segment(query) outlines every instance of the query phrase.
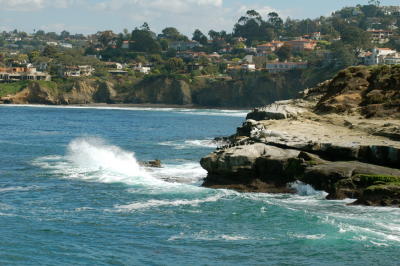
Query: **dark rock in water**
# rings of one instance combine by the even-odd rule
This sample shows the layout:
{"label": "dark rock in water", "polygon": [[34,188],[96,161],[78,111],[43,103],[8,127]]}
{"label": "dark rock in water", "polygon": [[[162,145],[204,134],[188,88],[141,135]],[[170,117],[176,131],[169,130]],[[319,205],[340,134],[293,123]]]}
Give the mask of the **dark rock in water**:
{"label": "dark rock in water", "polygon": [[[400,207],[400,183],[390,184],[381,184],[375,185],[368,187],[364,190],[362,196],[354,204],[373,206],[395,206]],[[400,176],[399,179],[400,181]]]}
{"label": "dark rock in water", "polygon": [[154,160],[152,161],[140,162],[140,166],[141,165],[145,167],[160,168],[162,167],[161,161],[159,160]]}
{"label": "dark rock in water", "polygon": [[396,205],[400,206],[400,176],[382,175],[377,175],[357,174],[350,178],[341,180],[335,184],[335,192],[328,196],[333,199],[355,198],[359,199],[353,204],[357,205],[360,204],[374,206],[391,206]]}
{"label": "dark rock in water", "polygon": [[206,157],[201,160],[202,167],[207,170],[209,174],[203,186],[217,188],[230,188],[243,191],[278,193],[288,192],[292,190],[287,188],[286,183],[294,181],[293,177],[298,170],[302,168],[302,160],[298,158],[300,152],[295,150],[287,150],[259,143],[243,146],[234,146],[221,152],[215,152]]}
{"label": "dark rock in water", "polygon": [[216,189],[229,189],[241,192],[245,192],[268,193],[290,193],[292,194],[296,192],[294,189],[292,189],[285,185],[281,186],[276,186],[278,185],[272,183],[268,183],[259,179],[248,179],[244,178],[232,179],[228,177],[218,176],[207,178],[203,185],[205,187]]}
{"label": "dark rock in water", "polygon": [[318,190],[323,190],[329,193],[328,198],[329,199],[357,198],[362,195],[363,188],[366,188],[365,182],[360,181],[359,183],[357,178],[368,176],[400,176],[400,170],[396,169],[363,163],[355,161],[349,162],[331,162],[309,167],[306,169],[301,181],[311,185]]}

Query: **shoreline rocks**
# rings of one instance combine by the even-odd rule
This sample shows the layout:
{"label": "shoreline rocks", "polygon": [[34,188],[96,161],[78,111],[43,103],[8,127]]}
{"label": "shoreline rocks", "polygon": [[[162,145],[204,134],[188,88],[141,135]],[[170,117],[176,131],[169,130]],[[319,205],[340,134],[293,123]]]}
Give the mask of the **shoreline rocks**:
{"label": "shoreline rocks", "polygon": [[[400,144],[398,136],[400,136],[400,121],[398,113],[392,113],[391,116],[367,118],[363,110],[367,109],[372,110],[365,101],[361,101],[357,95],[368,89],[368,82],[359,87],[341,88],[333,91],[333,87],[344,74],[339,74],[339,77],[321,84],[319,88],[304,91],[302,99],[278,102],[262,108],[257,108],[247,115],[247,120],[237,130],[235,135],[228,137],[229,145],[221,147],[201,160],[201,165],[209,173],[202,186],[213,188],[224,188],[247,192],[293,193],[288,184],[298,181],[308,184],[319,190],[325,190],[328,194],[327,199],[355,198],[357,204],[375,206],[400,206]],[[340,106],[340,113],[331,111],[335,108],[320,108],[328,104]],[[352,69],[351,79],[358,75],[357,69]],[[352,99],[346,110],[348,98],[351,93]]]}

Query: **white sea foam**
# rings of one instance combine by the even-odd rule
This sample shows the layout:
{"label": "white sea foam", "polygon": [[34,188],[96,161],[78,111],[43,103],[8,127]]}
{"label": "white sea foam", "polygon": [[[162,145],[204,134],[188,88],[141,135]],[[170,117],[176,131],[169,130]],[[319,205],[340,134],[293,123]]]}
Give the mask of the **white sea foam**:
{"label": "white sea foam", "polygon": [[199,163],[187,162],[189,163],[178,164],[180,165],[170,164],[166,164],[161,168],[148,168],[149,173],[156,177],[169,182],[189,184],[197,183],[201,180],[205,178],[208,172],[202,168]]}
{"label": "white sea foam", "polygon": [[106,106],[73,106],[59,105],[55,106],[45,105],[23,104],[19,105],[11,104],[6,105],[1,105],[1,107],[27,107],[36,108],[69,109],[83,109],[106,110],[111,110],[134,111],[145,111],[168,112],[181,113],[193,115],[220,116],[245,117],[249,111],[243,110],[233,110],[211,109],[200,109],[178,108],[171,108],[149,107],[128,107]]}
{"label": "white sea foam", "polygon": [[211,202],[215,202],[219,200],[225,196],[225,194],[223,193],[217,193],[219,194],[215,195],[205,198],[193,199],[187,200],[189,199],[169,200],[151,200],[144,202],[135,202],[130,204],[124,205],[116,205],[115,208],[118,211],[122,211],[122,212],[126,211],[130,212],[140,210],[151,208],[163,207],[166,206],[198,206],[201,204]]}
{"label": "white sea foam", "polygon": [[168,146],[174,147],[174,148],[179,150],[184,149],[188,149],[200,147],[212,148],[216,148],[220,143],[217,142],[211,139],[207,139],[203,140],[195,140],[175,141],[167,141],[159,143],[159,145]]}
{"label": "white sea foam", "polygon": [[0,193],[8,192],[21,191],[28,191],[36,188],[35,186],[23,187],[20,186],[16,187],[10,187],[0,188]]}
{"label": "white sea foam", "polygon": [[240,235],[230,235],[224,234],[220,235],[215,233],[216,232],[210,232],[206,230],[200,232],[186,235],[185,233],[181,233],[177,235],[172,236],[167,240],[170,241],[174,241],[184,239],[191,239],[203,241],[238,241],[249,240],[250,238],[246,236]]}
{"label": "white sea foam", "polygon": [[34,165],[44,168],[52,170],[54,174],[61,175],[62,177],[107,183],[125,183],[131,185],[145,185],[164,186],[166,182],[153,177],[150,173],[140,166],[133,153],[124,150],[116,146],[108,145],[102,140],[97,138],[80,138],[72,141],[68,146],[66,156],[48,156],[40,158],[34,161]]}
{"label": "white sea foam", "polygon": [[312,186],[299,181],[297,181],[291,184],[290,183],[290,187],[296,190],[298,195],[303,196],[319,195],[326,196],[327,194],[326,192],[320,191],[315,190]]}
{"label": "white sea foam", "polygon": [[293,237],[297,238],[302,239],[317,240],[325,238],[326,235],[324,234],[309,235],[303,234],[292,234]]}
{"label": "white sea foam", "polygon": [[106,144],[102,139],[94,138],[80,138],[73,140],[68,146],[66,156],[47,156],[36,159],[33,163],[34,165],[48,170],[57,177],[105,183],[122,183],[133,186],[132,191],[144,192],[143,188],[149,193],[175,193],[191,191],[202,191],[207,189],[188,184],[198,183],[207,175],[206,171],[202,169],[199,163],[187,162],[178,165],[172,164],[167,164],[162,168],[150,168],[140,166],[133,152],[126,151],[116,146]]}

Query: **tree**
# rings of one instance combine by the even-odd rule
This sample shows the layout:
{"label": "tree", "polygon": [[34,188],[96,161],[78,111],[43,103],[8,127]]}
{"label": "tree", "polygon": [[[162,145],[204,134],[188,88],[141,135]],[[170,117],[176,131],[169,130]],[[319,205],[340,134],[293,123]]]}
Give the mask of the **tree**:
{"label": "tree", "polygon": [[220,33],[214,30],[210,30],[208,34],[212,40],[216,40],[220,38]]}
{"label": "tree", "polygon": [[379,11],[379,5],[371,4],[370,5],[366,5],[361,7],[362,12],[364,13],[366,17],[376,17]]}
{"label": "tree", "polygon": [[131,38],[132,43],[131,48],[132,50],[140,52],[157,53],[161,52],[161,47],[159,43],[153,38],[151,32],[146,30],[138,29],[136,29],[132,31]]}
{"label": "tree", "polygon": [[160,40],[159,41],[160,45],[162,50],[164,51],[168,50],[169,44],[167,40],[166,39],[162,39]]}
{"label": "tree", "polygon": [[340,68],[340,69],[357,64],[357,58],[353,52],[351,46],[343,44],[344,43],[339,41],[334,43],[331,48],[333,53],[333,56],[336,62],[336,67]]}
{"label": "tree", "polygon": [[270,12],[268,15],[268,23],[270,23],[276,31],[281,31],[283,27],[283,21],[276,12]]}
{"label": "tree", "polygon": [[371,39],[369,33],[364,31],[361,29],[357,27],[353,26],[347,26],[342,29],[341,34],[341,41],[346,45],[348,45],[352,47],[355,54],[358,55],[361,50],[363,49],[367,49],[371,47]]}
{"label": "tree", "polygon": [[168,49],[168,50],[166,54],[166,57],[171,58],[176,57],[177,53],[176,49],[172,48]]}
{"label": "tree", "polygon": [[58,54],[58,50],[55,46],[51,45],[47,45],[44,49],[42,53],[42,56],[49,57],[54,57]]}
{"label": "tree", "polygon": [[42,30],[38,30],[35,34],[36,37],[43,37],[45,34],[46,33]]}
{"label": "tree", "polygon": [[146,22],[144,22],[140,29],[144,31],[150,31],[150,27],[148,23]]}
{"label": "tree", "polygon": [[208,38],[198,29],[196,29],[193,34],[192,40],[196,41],[203,45],[207,45],[208,41]]}
{"label": "tree", "polygon": [[69,32],[64,30],[64,32],[63,30],[60,34],[60,38],[62,39],[65,39],[70,37],[70,33]]}
{"label": "tree", "polygon": [[247,11],[245,16],[241,17],[235,25],[234,28],[234,36],[239,37],[245,37],[247,40],[247,44],[251,45],[255,41],[262,41],[267,39],[267,36],[263,35],[266,33],[266,29],[272,26],[264,22],[260,14],[254,10]]}
{"label": "tree", "polygon": [[379,7],[381,3],[381,1],[379,0],[370,0],[367,2],[371,5],[373,5]]}
{"label": "tree", "polygon": [[184,41],[188,40],[188,38],[180,33],[176,28],[172,27],[168,27],[163,30],[162,31],[162,37],[169,40],[174,41]]}
{"label": "tree", "polygon": [[38,58],[40,56],[40,52],[35,50],[35,51],[30,52],[28,55],[29,61],[32,62],[36,59],[34,58]]}
{"label": "tree", "polygon": [[283,62],[291,58],[292,52],[292,51],[291,47],[287,46],[283,46],[277,50],[276,54],[281,62]]}
{"label": "tree", "polygon": [[110,43],[115,38],[115,34],[111,31],[105,31],[101,32],[99,37],[98,38],[100,42],[103,46],[103,47],[107,47]]}
{"label": "tree", "polygon": [[184,63],[182,59],[180,58],[175,58],[177,57],[168,59],[165,65],[165,69],[170,73],[174,73],[184,69]]}

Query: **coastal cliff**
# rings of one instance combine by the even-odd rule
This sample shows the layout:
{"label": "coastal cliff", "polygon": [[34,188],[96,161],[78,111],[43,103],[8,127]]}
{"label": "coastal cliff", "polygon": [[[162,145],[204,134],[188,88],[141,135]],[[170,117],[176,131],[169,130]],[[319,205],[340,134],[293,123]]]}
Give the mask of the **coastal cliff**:
{"label": "coastal cliff", "polygon": [[126,76],[115,77],[105,80],[93,77],[51,81],[25,82],[14,84],[0,84],[0,103],[27,104],[50,104],[54,105],[67,104],[111,103],[122,104],[154,104],[187,105],[209,107],[249,108],[253,106],[259,106],[271,103],[277,100],[290,99],[296,96],[299,91],[315,81],[307,81],[300,72],[293,71],[288,73],[271,74],[267,73],[250,73],[235,77],[198,77],[190,78],[177,75],[151,75],[140,78]]}
{"label": "coastal cliff", "polygon": [[203,186],[213,188],[226,188],[249,192],[288,193],[294,192],[290,184],[301,182],[311,185],[316,189],[326,191],[329,199],[356,198],[355,204],[387,206],[400,206],[400,66],[384,67],[352,67],[340,72],[333,79],[320,84],[314,88],[305,90],[300,99],[276,102],[270,105],[255,109],[248,114],[246,122],[238,128],[236,134],[225,138],[226,144],[201,160],[201,166],[209,172]]}

